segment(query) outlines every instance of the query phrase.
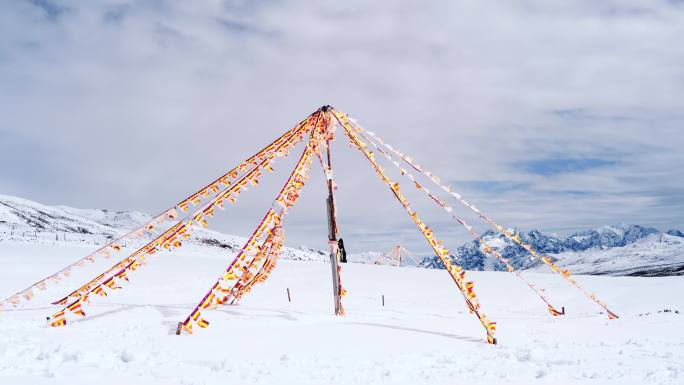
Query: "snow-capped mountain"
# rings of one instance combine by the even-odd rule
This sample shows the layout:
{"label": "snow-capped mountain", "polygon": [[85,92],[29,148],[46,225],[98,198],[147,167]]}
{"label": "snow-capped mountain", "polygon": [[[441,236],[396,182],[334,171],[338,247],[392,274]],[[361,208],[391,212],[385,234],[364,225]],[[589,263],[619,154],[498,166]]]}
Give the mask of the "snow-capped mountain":
{"label": "snow-capped mountain", "polygon": [[[6,195],[0,195],[0,241],[31,242],[57,244],[81,244],[85,246],[92,245],[93,250],[143,225],[153,219],[149,214],[133,211],[114,211],[103,209],[79,209],[66,206],[49,206],[25,199]],[[203,228],[196,228],[188,242],[196,247],[200,247],[236,250],[247,240],[242,237],[230,235]],[[281,251],[284,259],[325,261],[328,254],[323,251],[307,248],[285,248]],[[147,237],[134,244],[122,244],[123,247],[141,246],[150,239]]]}
{"label": "snow-capped mountain", "polygon": [[[536,230],[525,232],[516,231],[524,241],[533,245],[535,249],[552,257],[559,266],[566,267],[576,273],[593,274],[655,276],[670,275],[684,275],[684,235],[678,230],[673,230],[663,233],[654,228],[632,225],[621,224],[613,226],[604,226],[596,229],[578,232],[566,238],[545,234]],[[546,267],[538,261],[533,260],[523,248],[506,240],[503,235],[488,231],[481,236],[485,242],[500,252],[515,268],[545,271]],[[505,266],[498,261],[484,254],[476,241],[472,241],[457,248],[454,258],[460,265],[469,270],[505,270]],[[441,262],[435,257],[424,257],[422,265],[431,268],[443,268]]]}

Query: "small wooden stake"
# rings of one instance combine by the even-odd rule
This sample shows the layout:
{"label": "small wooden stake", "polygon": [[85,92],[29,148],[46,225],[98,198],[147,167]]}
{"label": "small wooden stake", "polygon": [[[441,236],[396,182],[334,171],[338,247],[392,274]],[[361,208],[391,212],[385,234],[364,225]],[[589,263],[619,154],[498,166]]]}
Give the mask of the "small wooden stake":
{"label": "small wooden stake", "polygon": [[382,298],[382,305],[384,308],[385,304],[385,298],[383,293]]}
{"label": "small wooden stake", "polygon": [[290,290],[291,289],[287,288],[287,292],[288,302],[291,302],[291,299]]}

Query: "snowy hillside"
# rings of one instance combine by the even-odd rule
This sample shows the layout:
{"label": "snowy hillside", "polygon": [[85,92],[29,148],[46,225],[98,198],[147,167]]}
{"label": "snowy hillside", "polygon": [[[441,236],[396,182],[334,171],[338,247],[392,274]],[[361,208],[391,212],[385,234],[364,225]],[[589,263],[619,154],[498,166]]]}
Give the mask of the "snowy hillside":
{"label": "snowy hillside", "polygon": [[[539,251],[547,254],[558,261],[559,265],[572,271],[587,274],[630,275],[659,276],[674,275],[684,275],[684,237],[680,237],[678,229],[662,233],[656,229],[635,225],[620,224],[613,226],[606,226],[573,234],[565,238],[545,234],[536,230],[528,232],[518,232],[524,241],[531,244]],[[538,262],[530,259],[530,255],[521,247],[505,239],[503,235],[488,231],[482,235],[485,242],[499,251],[502,255],[510,260],[512,265],[520,269],[533,269],[543,272],[549,271]],[[505,266],[483,253],[478,244],[473,241],[465,244],[456,249],[456,260],[468,270],[488,270],[505,271]],[[436,258],[430,256],[423,259],[423,266],[441,269],[441,264]]]}
{"label": "snowy hillside", "polygon": [[[94,250],[103,245],[148,222],[153,217],[144,213],[132,211],[114,211],[103,209],[80,209],[64,206],[49,206],[21,198],[4,195],[0,195],[0,241],[37,243],[61,246],[77,244],[90,247]],[[226,250],[232,251],[242,246],[246,239],[242,237],[224,234],[208,229],[197,227],[188,241],[190,247],[206,248],[211,252]],[[328,255],[321,251],[308,248],[283,248],[282,255],[284,259],[309,260],[323,261]],[[132,244],[123,244],[125,248],[132,249],[149,241],[150,236]]]}
{"label": "snowy hillside", "polygon": [[22,198],[0,195],[0,231],[3,237],[19,240],[33,235],[37,237],[37,233],[64,233],[107,236],[114,236],[123,234],[124,230],[133,226],[141,224],[150,219],[148,215],[134,212],[130,213],[114,212],[103,210],[80,210],[62,206],[56,207],[45,205]]}
{"label": "snowy hillside", "polygon": [[363,252],[348,254],[348,261],[352,263],[362,263],[371,264],[385,253],[382,252],[368,251],[367,252]]}
{"label": "snowy hillside", "polygon": [[402,267],[423,267],[421,264],[420,258],[404,248],[400,246],[395,246],[392,250],[385,252],[381,252],[369,251],[349,254],[347,257],[349,263],[358,263],[384,265]]}
{"label": "snowy hillside", "polygon": [[[589,251],[567,251],[555,255],[558,265],[563,268],[569,268],[574,272],[580,274],[597,274],[616,275],[651,276],[684,275],[684,238],[660,234],[651,234],[646,237],[621,247],[605,248],[599,248]],[[535,270],[542,270],[542,267],[536,267]]]}

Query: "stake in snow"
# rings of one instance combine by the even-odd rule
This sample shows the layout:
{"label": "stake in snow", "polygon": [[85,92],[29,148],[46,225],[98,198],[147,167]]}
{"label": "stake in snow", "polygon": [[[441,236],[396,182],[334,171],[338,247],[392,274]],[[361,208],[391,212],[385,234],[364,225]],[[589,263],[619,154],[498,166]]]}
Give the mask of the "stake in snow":
{"label": "stake in snow", "polygon": [[180,248],[197,226],[206,227],[218,209],[223,210],[227,204],[234,203],[242,192],[250,185],[256,186],[264,173],[273,171],[273,165],[277,158],[287,156],[293,147],[307,138],[305,148],[289,177],[258,225],[230,263],[219,275],[190,313],[178,323],[177,333],[193,333],[194,327],[206,328],[211,324],[205,317],[206,310],[216,309],[227,304],[236,304],[257,284],[266,280],[275,267],[284,243],[284,218],[297,202],[312,164],[317,159],[325,173],[329,192],[328,200],[329,238],[335,308],[335,315],[344,315],[342,300],[346,293],[342,285],[340,258],[341,252],[337,242],[339,231],[335,218],[334,190],[335,185],[330,154],[330,144],[335,138],[336,131],[341,128],[353,147],[358,149],[404,209],[440,260],[460,293],[469,312],[475,316],[484,329],[488,343],[496,344],[495,332],[497,324],[486,316],[474,289],[474,282],[466,279],[466,272],[451,260],[449,252],[427,224],[422,221],[404,195],[398,182],[390,179],[375,156],[377,152],[400,170],[412,184],[446,212],[481,244],[485,253],[491,255],[506,265],[507,269],[526,284],[539,298],[552,316],[564,315],[539,288],[533,285],[500,254],[491,247],[461,218],[455,215],[453,207],[419,182],[408,168],[422,175],[474,213],[497,232],[519,245],[601,308],[611,320],[618,317],[597,296],[581,286],[568,270],[560,269],[549,257],[538,252],[516,234],[507,230],[441,182],[439,178],[421,167],[411,158],[364,129],[346,115],[326,105],[313,113],[279,138],[236,167],[171,208],[157,215],[143,226],[113,240],[99,249],[3,301],[2,305],[16,306],[33,298],[35,290],[45,290],[48,284],[69,275],[72,270],[100,258],[108,258],[122,253],[122,245],[133,239],[154,235],[152,240],[131,254],[124,257],[53,304],[64,306],[50,317],[50,327],[66,326],[73,319],[86,316],[90,300],[96,296],[107,297],[111,291],[122,289],[136,271],[147,264],[150,256],[162,251]]}

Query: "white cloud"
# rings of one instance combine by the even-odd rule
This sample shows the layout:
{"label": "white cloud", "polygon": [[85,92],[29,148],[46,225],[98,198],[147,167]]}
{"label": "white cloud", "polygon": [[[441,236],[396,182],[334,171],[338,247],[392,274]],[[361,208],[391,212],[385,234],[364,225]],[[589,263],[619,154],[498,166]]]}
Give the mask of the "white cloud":
{"label": "white cloud", "polygon": [[[7,2],[0,5],[0,160],[12,170],[0,174],[0,190],[50,203],[159,211],[248,155],[324,103],[346,111],[450,181],[513,181],[529,188],[499,193],[466,187],[470,199],[509,226],[567,229],[621,221],[682,227],[684,180],[682,145],[684,78],[683,62],[684,8],[679,2],[627,1],[422,2],[206,2],[124,1],[88,2],[43,0],[31,2]],[[358,155],[340,144],[335,150],[343,230],[351,234],[347,245],[383,249],[402,241],[414,249],[425,249],[418,236],[408,232],[407,220]],[[322,183],[315,179],[290,219],[290,240],[320,247],[325,239]],[[551,176],[534,175],[516,166],[522,162],[558,158],[568,159],[593,158],[617,162],[613,166]],[[270,200],[269,191],[257,192],[219,224],[223,230],[247,233]],[[455,245],[467,238],[460,229],[446,226],[448,219],[414,197],[417,205]],[[402,236],[371,237],[363,234],[396,229]]]}

